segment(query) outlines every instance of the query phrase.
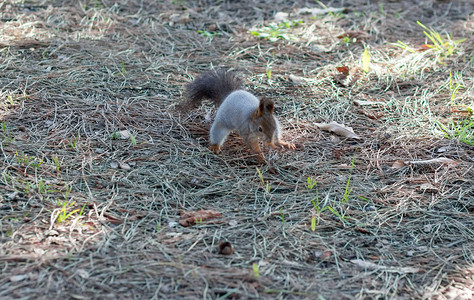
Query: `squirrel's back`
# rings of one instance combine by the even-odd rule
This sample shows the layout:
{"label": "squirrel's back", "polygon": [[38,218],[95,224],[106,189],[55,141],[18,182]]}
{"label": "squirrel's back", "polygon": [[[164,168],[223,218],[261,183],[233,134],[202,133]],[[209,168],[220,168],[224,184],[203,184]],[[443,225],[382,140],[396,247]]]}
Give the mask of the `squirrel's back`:
{"label": "squirrel's back", "polygon": [[216,117],[216,121],[225,124],[226,128],[231,129],[236,129],[241,133],[251,120],[256,110],[259,106],[259,101],[254,95],[249,92],[242,90],[237,90],[229,94],[221,104],[217,112]]}
{"label": "squirrel's back", "polygon": [[191,106],[196,106],[205,98],[212,100],[215,104],[218,107],[229,94],[236,90],[241,89],[242,85],[241,79],[237,77],[234,72],[221,69],[217,69],[206,72],[202,74],[192,82],[187,85],[186,90],[186,96]]}

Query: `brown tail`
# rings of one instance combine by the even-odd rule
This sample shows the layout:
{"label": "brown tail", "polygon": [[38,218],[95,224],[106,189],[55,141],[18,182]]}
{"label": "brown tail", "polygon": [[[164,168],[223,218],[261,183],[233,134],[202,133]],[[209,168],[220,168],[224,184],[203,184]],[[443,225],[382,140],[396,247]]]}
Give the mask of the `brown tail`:
{"label": "brown tail", "polygon": [[186,97],[188,100],[188,106],[195,107],[201,103],[202,99],[206,98],[212,100],[215,104],[218,107],[222,102],[232,91],[241,89],[242,83],[241,79],[233,72],[222,69],[217,69],[206,72],[202,74],[186,86]]}

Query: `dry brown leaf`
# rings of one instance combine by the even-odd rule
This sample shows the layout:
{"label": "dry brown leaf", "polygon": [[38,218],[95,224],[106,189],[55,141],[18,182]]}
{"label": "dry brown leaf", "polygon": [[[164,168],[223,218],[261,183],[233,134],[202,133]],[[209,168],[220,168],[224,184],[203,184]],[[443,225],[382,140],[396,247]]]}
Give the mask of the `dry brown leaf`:
{"label": "dry brown leaf", "polygon": [[[344,87],[348,87],[354,85],[361,77],[361,69],[359,68],[349,69],[349,67],[345,66],[338,66],[340,67],[336,67],[337,73],[333,75],[334,82],[343,86]],[[347,79],[351,77],[353,78],[349,81]]]}
{"label": "dry brown leaf", "polygon": [[360,137],[356,135],[351,127],[348,127],[342,124],[340,124],[334,121],[329,122],[331,123],[315,123],[315,125],[319,127],[322,131],[323,130],[334,133],[340,136],[351,139],[361,139]]}
{"label": "dry brown leaf", "polygon": [[212,210],[200,210],[198,211],[192,211],[186,212],[182,211],[180,212],[181,218],[179,221],[179,224],[186,227],[191,226],[197,223],[203,222],[203,221],[215,218],[219,218],[222,217],[222,214],[216,211]]}
{"label": "dry brown leaf", "polygon": [[340,66],[342,67],[336,67],[337,71],[343,75],[348,76],[349,74],[349,67],[345,66]]}

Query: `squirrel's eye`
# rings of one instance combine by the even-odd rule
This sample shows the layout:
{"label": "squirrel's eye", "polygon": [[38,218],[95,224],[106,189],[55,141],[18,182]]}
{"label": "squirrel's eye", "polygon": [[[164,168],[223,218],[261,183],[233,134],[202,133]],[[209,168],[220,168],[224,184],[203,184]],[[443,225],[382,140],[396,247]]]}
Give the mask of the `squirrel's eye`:
{"label": "squirrel's eye", "polygon": [[262,132],[263,130],[261,126],[259,126],[258,129],[259,132]]}

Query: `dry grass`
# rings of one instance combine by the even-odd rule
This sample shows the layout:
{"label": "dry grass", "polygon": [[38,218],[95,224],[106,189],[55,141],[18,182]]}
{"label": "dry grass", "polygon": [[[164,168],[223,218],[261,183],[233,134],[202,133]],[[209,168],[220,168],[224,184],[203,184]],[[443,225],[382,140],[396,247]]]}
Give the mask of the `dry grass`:
{"label": "dry grass", "polygon": [[[363,1],[324,3],[329,7],[346,7],[344,12],[316,16],[292,15],[303,23],[288,30],[296,39],[272,42],[249,34],[248,29],[268,26],[276,12],[294,12],[308,4],[300,0],[289,6],[286,1],[210,1],[201,6],[189,1],[35,1],[0,1],[0,119],[1,125],[0,224],[0,298],[146,299],[151,298],[177,298],[402,299],[470,299],[474,288],[474,147],[443,137],[436,124],[469,117],[467,112],[452,110],[448,82],[450,70],[462,87],[455,96],[455,104],[473,108],[473,21],[471,1],[395,1],[367,4]],[[259,166],[236,136],[231,137],[218,157],[207,150],[208,129],[214,108],[206,104],[188,114],[178,114],[174,107],[182,100],[183,86],[212,64],[237,69],[252,92],[274,98],[286,139],[299,145],[297,151],[267,152],[268,164]],[[438,63],[436,52],[409,53],[390,44],[400,40],[416,48],[427,42],[416,21],[466,40],[453,55]],[[178,224],[180,212],[212,208],[224,216],[186,228]],[[362,141],[340,140],[319,129],[314,123],[334,121],[353,127]],[[371,52],[371,72],[348,84],[360,67],[364,44]],[[392,169],[396,160],[415,161],[443,157],[453,160],[451,164],[415,164]],[[311,217],[318,215],[312,203],[318,196],[320,208],[330,206],[339,216],[326,208],[319,216],[315,232],[311,230]],[[339,35],[351,30],[365,33],[358,42],[339,40]],[[351,77],[341,84],[334,79],[339,66],[349,66]],[[228,256],[217,254],[217,245],[227,239],[236,251]],[[114,133],[127,130],[133,139],[112,139]],[[384,104],[356,106],[357,100],[378,101]],[[319,182],[313,190],[306,188],[308,176]],[[257,166],[270,189],[265,189],[256,171]],[[259,265],[259,277],[254,276],[253,264]],[[303,81],[293,82],[290,75],[301,77]],[[208,38],[197,30],[215,34]],[[58,215],[68,218],[58,223]]]}

